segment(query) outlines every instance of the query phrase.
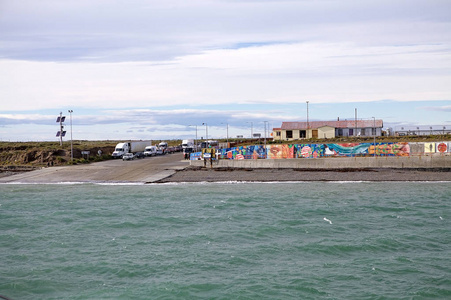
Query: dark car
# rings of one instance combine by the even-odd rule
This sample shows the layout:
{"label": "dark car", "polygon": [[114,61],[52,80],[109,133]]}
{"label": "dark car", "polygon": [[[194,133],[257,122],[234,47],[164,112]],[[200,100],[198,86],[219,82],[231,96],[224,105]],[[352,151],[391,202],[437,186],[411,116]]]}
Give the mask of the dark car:
{"label": "dark car", "polygon": [[139,159],[140,158],[144,158],[145,156],[143,152],[137,152],[135,155],[135,157]]}

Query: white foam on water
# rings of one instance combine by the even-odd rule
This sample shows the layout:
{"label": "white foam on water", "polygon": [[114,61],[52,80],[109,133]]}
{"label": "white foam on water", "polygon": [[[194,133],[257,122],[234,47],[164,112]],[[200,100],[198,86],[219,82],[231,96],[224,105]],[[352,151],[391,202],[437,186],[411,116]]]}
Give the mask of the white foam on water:
{"label": "white foam on water", "polygon": [[325,217],[324,216],[323,220],[329,222],[331,225],[332,223],[332,221],[328,219]]}
{"label": "white foam on water", "polygon": [[99,183],[92,183],[96,185],[113,186],[120,186],[141,185],[145,185],[145,183],[141,182],[103,182]]}

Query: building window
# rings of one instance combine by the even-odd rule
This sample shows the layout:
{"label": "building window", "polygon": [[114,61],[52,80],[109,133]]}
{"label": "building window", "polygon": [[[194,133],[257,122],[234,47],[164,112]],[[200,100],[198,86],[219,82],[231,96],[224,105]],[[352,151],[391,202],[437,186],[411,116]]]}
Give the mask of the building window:
{"label": "building window", "polygon": [[291,130],[287,130],[286,133],[286,138],[293,138],[293,131]]}
{"label": "building window", "polygon": [[304,130],[300,130],[299,135],[300,138],[306,138],[306,131]]}
{"label": "building window", "polygon": [[279,131],[277,131],[276,134],[277,137],[280,137],[281,136],[281,132]]}
{"label": "building window", "polygon": [[349,136],[353,136],[354,134],[354,130],[353,129],[349,129]]}
{"label": "building window", "polygon": [[376,135],[376,128],[372,128],[372,135]]}

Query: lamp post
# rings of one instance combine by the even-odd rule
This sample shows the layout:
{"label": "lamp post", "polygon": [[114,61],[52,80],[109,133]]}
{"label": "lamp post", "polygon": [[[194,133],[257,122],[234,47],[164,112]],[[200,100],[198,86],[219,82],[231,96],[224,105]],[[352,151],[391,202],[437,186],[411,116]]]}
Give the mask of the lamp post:
{"label": "lamp post", "polygon": [[73,161],[73,144],[72,129],[72,116],[73,110],[68,110],[68,111],[70,114],[70,119],[71,135],[71,161]]}
{"label": "lamp post", "polygon": [[253,137],[253,123],[251,120],[250,122],[246,122],[246,123],[250,123],[251,125],[251,140]]}
{"label": "lamp post", "polygon": [[374,138],[373,142],[374,146],[374,157],[376,157],[376,128],[375,121],[375,117],[371,117],[373,118],[373,120],[374,133],[373,134]]}
{"label": "lamp post", "polygon": [[228,138],[229,134],[228,131],[229,127],[228,123],[220,123],[222,124],[226,124],[226,132],[227,136],[226,134],[227,148],[228,146]]}
{"label": "lamp post", "polygon": [[206,134],[206,148],[208,148],[208,127],[207,123],[203,123],[201,124],[205,126]]}
{"label": "lamp post", "polygon": [[306,101],[307,107],[307,129],[309,129],[309,106],[308,108],[309,101]]}
{"label": "lamp post", "polygon": [[187,125],[190,126],[195,126],[196,130],[196,137],[194,143],[196,152],[197,150],[197,142],[198,136],[197,125]]}
{"label": "lamp post", "polygon": [[264,132],[264,136],[265,134],[264,139],[265,151],[266,149],[266,135],[267,137],[266,130],[268,129],[266,129],[268,121],[264,121],[264,127],[265,125]]}

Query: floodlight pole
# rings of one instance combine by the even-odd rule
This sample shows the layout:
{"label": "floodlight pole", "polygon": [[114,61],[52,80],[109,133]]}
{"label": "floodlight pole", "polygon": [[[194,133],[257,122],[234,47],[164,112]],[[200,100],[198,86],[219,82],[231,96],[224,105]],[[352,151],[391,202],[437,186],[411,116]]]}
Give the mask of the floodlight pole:
{"label": "floodlight pole", "polygon": [[60,112],[60,120],[59,118],[60,122],[59,121],[60,125],[60,146],[62,146],[63,145],[62,140],[63,131],[62,118],[62,112]]}
{"label": "floodlight pole", "polygon": [[72,116],[73,110],[68,110],[68,111],[70,114],[70,119],[71,135],[71,161],[73,161],[73,144],[72,129]]}

